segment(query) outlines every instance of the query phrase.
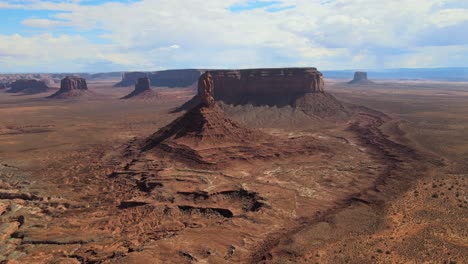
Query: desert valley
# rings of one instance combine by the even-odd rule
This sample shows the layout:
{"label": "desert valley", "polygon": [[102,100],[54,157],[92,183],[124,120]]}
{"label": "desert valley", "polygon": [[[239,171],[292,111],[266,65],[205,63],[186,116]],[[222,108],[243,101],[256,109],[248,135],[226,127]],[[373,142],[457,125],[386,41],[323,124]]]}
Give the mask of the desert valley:
{"label": "desert valley", "polygon": [[468,83],[419,80],[369,80],[365,72],[356,72],[354,80],[326,79],[317,68],[274,68],[237,70],[182,70],[132,73],[90,76],[3,76],[0,93],[0,259],[4,263],[464,263],[468,254],[468,166]]}

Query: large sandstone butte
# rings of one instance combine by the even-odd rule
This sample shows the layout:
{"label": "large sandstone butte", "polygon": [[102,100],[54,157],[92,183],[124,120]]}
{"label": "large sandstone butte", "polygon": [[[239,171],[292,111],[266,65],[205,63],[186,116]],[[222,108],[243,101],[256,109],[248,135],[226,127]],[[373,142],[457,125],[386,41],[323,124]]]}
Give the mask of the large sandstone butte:
{"label": "large sandstone butte", "polygon": [[19,93],[32,94],[46,92],[50,89],[44,81],[31,79],[20,79],[11,83],[10,89],[6,92],[13,93]]}
{"label": "large sandstone butte", "polygon": [[122,80],[113,86],[118,87],[127,87],[133,85],[139,78],[148,77],[150,80],[152,86],[161,87],[188,87],[196,83],[201,74],[201,70],[191,69],[184,69],[180,70],[170,70],[151,72],[127,72],[122,75]]}
{"label": "large sandstone butte", "polygon": [[68,76],[61,80],[61,85],[60,90],[47,98],[51,98],[66,99],[68,98],[81,97],[81,96],[90,94],[90,91],[88,89],[87,84],[85,79],[79,77],[73,76]]}
{"label": "large sandstone butte", "polygon": [[355,72],[353,80],[352,80],[347,84],[357,84],[362,85],[373,84],[373,82],[369,80],[368,81],[367,72]]}
{"label": "large sandstone butte", "polygon": [[151,91],[150,83],[150,79],[147,77],[142,77],[144,78],[139,78],[135,85],[135,89],[129,94],[121,98],[122,99],[128,99],[135,98],[148,99],[158,97],[157,93],[152,90]]}
{"label": "large sandstone butte", "polygon": [[200,101],[198,105],[168,125],[162,128],[150,137],[144,145],[143,149],[148,150],[156,147],[171,148],[172,152],[187,153],[190,149],[194,150],[200,147],[229,145],[243,143],[255,142],[260,139],[268,137],[267,135],[255,130],[251,130],[232,120],[226,117],[224,112],[214,100],[214,85],[212,76],[210,72],[206,72],[199,78],[198,87],[198,94]]}
{"label": "large sandstone butte", "polygon": [[[226,104],[235,105],[272,106],[281,107],[290,106],[309,115],[316,117],[328,117],[333,116],[344,117],[348,115],[344,106],[336,99],[331,95],[324,91],[324,82],[322,73],[315,68],[278,68],[276,69],[256,69],[234,70],[216,70],[211,72],[215,89],[214,97],[216,101],[221,101]],[[176,110],[186,110],[198,104],[201,100],[199,92],[196,96]]]}

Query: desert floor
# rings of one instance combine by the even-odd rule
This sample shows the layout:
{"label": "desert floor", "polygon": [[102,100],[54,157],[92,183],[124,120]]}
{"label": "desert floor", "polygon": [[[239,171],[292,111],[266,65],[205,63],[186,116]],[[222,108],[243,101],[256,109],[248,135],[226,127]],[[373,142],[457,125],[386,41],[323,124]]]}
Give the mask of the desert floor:
{"label": "desert floor", "polygon": [[[44,98],[48,94],[16,95],[0,92],[0,260],[8,260],[12,263],[464,263],[468,254],[468,83],[381,81],[369,86],[351,86],[337,80],[327,80],[327,91],[350,105],[364,106],[362,112],[345,121],[311,119],[289,108],[238,106],[222,106],[231,118],[286,142],[302,142],[301,147],[290,146],[264,159],[250,159],[250,150],[235,150],[243,155],[243,161],[233,161],[223,168],[199,169],[156,155],[137,159],[131,154],[137,146],[134,142],[147,137],[180,115],[170,111],[192,97],[196,91],[189,89],[157,89],[162,98],[155,100],[118,100],[133,88],[113,88],[111,82],[88,83],[97,96],[84,100],[53,100]],[[223,149],[206,149],[215,157],[223,158]]]}

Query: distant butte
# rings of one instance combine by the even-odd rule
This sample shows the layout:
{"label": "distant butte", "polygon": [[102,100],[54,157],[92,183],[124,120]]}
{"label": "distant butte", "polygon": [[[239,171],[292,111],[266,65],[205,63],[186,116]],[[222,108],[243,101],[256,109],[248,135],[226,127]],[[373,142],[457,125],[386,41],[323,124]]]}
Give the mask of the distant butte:
{"label": "distant butte", "polygon": [[88,95],[92,95],[93,93],[88,90],[88,87],[85,79],[83,78],[78,77],[74,76],[68,76],[61,80],[61,85],[60,90],[47,98],[51,98],[62,99],[74,98]]}
{"label": "distant butte", "polygon": [[154,91],[151,88],[150,83],[150,79],[147,77],[143,77],[138,79],[135,85],[135,89],[129,94],[121,98],[122,99],[133,99],[131,98],[137,99],[135,98],[142,99],[146,99],[157,98],[158,94]]}
{"label": "distant butte", "polygon": [[178,70],[168,70],[152,72],[127,72],[123,73],[121,81],[114,85],[116,87],[125,87],[132,86],[139,78],[146,77],[150,79],[152,85],[158,87],[188,87],[196,83],[201,74],[202,70],[192,69],[182,69]]}
{"label": "distant butte", "polygon": [[353,80],[352,80],[347,84],[365,85],[374,84],[374,82],[370,81],[367,76],[367,72],[355,72]]}
{"label": "distant butte", "polygon": [[46,92],[50,89],[45,82],[41,80],[27,79],[20,79],[11,83],[11,86],[9,90],[6,91],[9,93],[15,93],[34,94],[39,93]]}

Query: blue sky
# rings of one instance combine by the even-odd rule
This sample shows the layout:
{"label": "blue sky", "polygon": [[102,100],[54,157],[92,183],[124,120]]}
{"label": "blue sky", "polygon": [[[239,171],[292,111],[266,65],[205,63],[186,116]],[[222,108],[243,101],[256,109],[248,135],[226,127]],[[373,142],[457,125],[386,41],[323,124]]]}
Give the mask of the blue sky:
{"label": "blue sky", "polygon": [[324,70],[339,69],[368,69],[430,67],[466,67],[468,59],[468,2],[459,0],[411,0],[389,1],[361,0],[127,0],[116,1],[96,0],[52,0],[48,1],[32,0],[0,0],[0,72],[96,72],[130,70],[156,70],[174,68],[233,68],[268,67],[313,66]]}

